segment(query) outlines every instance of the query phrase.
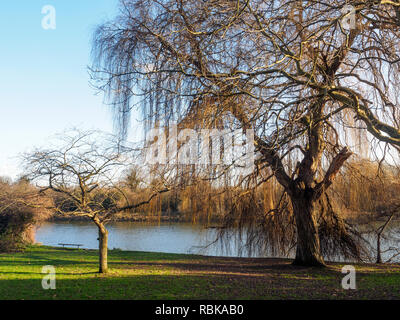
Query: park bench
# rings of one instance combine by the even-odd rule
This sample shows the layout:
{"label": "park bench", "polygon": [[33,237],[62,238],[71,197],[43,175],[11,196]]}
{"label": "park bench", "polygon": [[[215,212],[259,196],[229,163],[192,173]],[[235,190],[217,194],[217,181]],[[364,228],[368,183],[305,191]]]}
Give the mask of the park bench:
{"label": "park bench", "polygon": [[65,247],[66,246],[70,246],[68,247],[74,246],[78,248],[79,250],[79,247],[83,246],[83,244],[71,244],[63,243],[59,243],[57,244],[63,246],[64,249]]}

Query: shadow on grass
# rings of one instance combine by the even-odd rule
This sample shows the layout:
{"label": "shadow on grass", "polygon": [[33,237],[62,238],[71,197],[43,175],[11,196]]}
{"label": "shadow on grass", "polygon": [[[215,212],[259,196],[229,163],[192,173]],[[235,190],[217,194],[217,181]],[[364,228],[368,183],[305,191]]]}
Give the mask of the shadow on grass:
{"label": "shadow on grass", "polygon": [[340,286],[340,278],[331,281],[326,279],[293,279],[281,277],[277,278],[246,278],[233,275],[228,276],[214,275],[141,275],[117,276],[109,275],[103,276],[89,275],[89,278],[73,278],[68,275],[56,279],[56,290],[44,290],[41,286],[41,278],[35,279],[17,279],[0,280],[0,299],[54,299],[59,300],[66,299],[101,300],[126,299],[139,300],[143,299],[147,300],[172,299],[182,300],[187,299],[205,299],[209,300],[218,299],[398,299],[400,295],[396,290],[388,290],[388,287],[382,286],[373,289],[363,288],[356,290],[343,290]]}
{"label": "shadow on grass", "polygon": [[291,260],[287,259],[264,258],[254,259],[232,258],[223,258],[203,257],[202,259],[198,259],[179,261],[134,261],[113,263],[114,267],[133,268],[141,268],[145,267],[160,268],[170,268],[185,272],[205,273],[234,274],[245,277],[258,276],[278,276],[282,274],[318,276],[326,276],[331,277],[339,274],[338,270],[329,266],[325,268],[305,267],[293,266]]}
{"label": "shadow on grass", "polygon": [[[81,275],[100,274],[97,272],[92,271],[94,272],[56,272],[57,275],[71,275],[76,276]],[[7,272],[0,271],[0,275],[5,274],[3,275],[12,274],[22,274],[37,275],[44,276],[45,274],[41,272],[21,272],[17,271]],[[3,280],[1,279],[0,279],[1,282]]]}
{"label": "shadow on grass", "polygon": [[[0,299],[91,299],[100,300],[107,299],[181,299],[217,299],[226,298],[229,291],[221,287],[222,291],[205,277],[199,276],[185,277],[144,275],[136,276],[123,276],[115,277],[109,275],[90,278],[76,279],[62,278],[56,280],[56,290],[44,290],[41,286],[41,279],[0,280]],[[215,296],[213,296],[211,289],[215,292]]]}
{"label": "shadow on grass", "polygon": [[[110,274],[104,275],[97,274],[98,250],[90,250],[38,247],[26,252],[13,255],[0,255],[0,268],[5,267],[0,274],[0,299],[161,299],[343,299],[361,298],[372,299],[386,299],[399,298],[400,292],[394,289],[400,285],[400,266],[384,266],[354,264],[357,271],[357,290],[342,290],[341,281],[344,275],[341,271],[341,263],[330,263],[326,269],[291,266],[290,259],[262,258],[233,258],[211,257],[143,252],[127,252],[116,250],[109,250],[109,260]],[[39,268],[45,265],[53,265],[57,268],[57,290],[43,290],[41,286],[42,275]]]}
{"label": "shadow on grass", "polygon": [[[164,268],[175,269],[183,272],[232,274],[233,273],[245,276],[278,276],[282,274],[287,274],[303,276],[306,275],[313,277],[336,276],[341,273],[338,264],[331,264],[326,268],[299,267],[291,264],[292,260],[276,258],[244,258],[214,257],[146,252],[134,252],[114,250],[109,250],[109,260],[110,268],[118,269],[127,269],[148,267],[153,268]],[[13,259],[9,256],[2,258],[0,255],[0,266],[4,265],[9,266],[19,266],[24,265],[41,267],[45,265],[52,265],[56,267],[69,267],[74,264],[77,268],[84,267],[88,267],[97,269],[98,255],[98,250],[67,249],[63,248],[44,248],[40,251],[21,253]]]}

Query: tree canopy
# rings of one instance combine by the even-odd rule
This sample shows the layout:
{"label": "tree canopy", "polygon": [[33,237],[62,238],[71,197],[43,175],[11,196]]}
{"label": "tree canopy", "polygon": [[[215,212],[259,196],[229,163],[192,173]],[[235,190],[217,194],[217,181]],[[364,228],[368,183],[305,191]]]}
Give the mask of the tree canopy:
{"label": "tree canopy", "polygon": [[[258,153],[257,168],[268,166],[289,197],[296,222],[297,241],[296,264],[323,265],[320,242],[324,231],[329,230],[329,237],[346,243],[343,250],[353,256],[360,256],[359,249],[348,235],[350,231],[331,209],[326,193],[340,169],[351,155],[352,135],[356,129],[366,129],[375,137],[398,146],[400,140],[398,99],[400,51],[399,3],[395,1],[292,1],[240,0],[234,1],[158,0],[121,0],[120,5],[120,16],[98,27],[94,40],[94,63],[92,73],[96,86],[107,93],[114,107],[123,135],[128,128],[130,110],[139,105],[149,124],[155,126],[175,120],[184,126],[253,129],[255,133],[255,146]],[[335,225],[322,227],[321,219]],[[320,203],[325,209],[317,208]]]}

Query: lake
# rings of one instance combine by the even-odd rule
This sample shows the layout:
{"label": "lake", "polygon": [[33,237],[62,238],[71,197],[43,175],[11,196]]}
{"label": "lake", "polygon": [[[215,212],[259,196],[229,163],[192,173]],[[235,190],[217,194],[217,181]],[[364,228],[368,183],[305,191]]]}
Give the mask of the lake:
{"label": "lake", "polygon": [[[182,223],[167,223],[155,224],[132,222],[116,222],[106,226],[109,232],[108,248],[112,249],[116,248],[124,250],[175,253],[183,253],[200,254],[214,256],[238,256],[238,249],[244,244],[232,241],[227,245],[220,242],[209,245],[216,239],[216,229],[206,229],[197,225]],[[87,222],[48,222],[41,225],[36,232],[36,241],[48,246],[58,246],[58,243],[67,243],[84,244],[83,248],[94,249],[98,249],[98,233],[97,228],[93,223]],[[245,249],[241,254],[246,257],[247,253]]]}
{"label": "lake", "polygon": [[[249,254],[243,243],[233,237],[230,241],[212,243],[216,238],[216,229],[206,229],[198,225],[183,223],[167,223],[155,224],[132,222],[115,222],[107,226],[109,233],[109,249],[119,249],[133,251],[141,251],[175,253],[182,253],[199,254],[213,256],[240,256],[263,257],[255,253]],[[48,222],[41,225],[36,232],[36,241],[48,246],[58,246],[58,243],[70,243],[83,244],[83,248],[92,249],[98,249],[98,233],[97,228],[92,222]],[[382,251],[391,246],[398,246],[398,243],[382,239]],[[391,256],[387,252],[382,254],[383,259],[387,259]],[[397,223],[395,227],[396,234],[399,234],[400,227]],[[373,247],[375,242],[374,238],[370,238]],[[398,257],[393,262],[399,262]]]}

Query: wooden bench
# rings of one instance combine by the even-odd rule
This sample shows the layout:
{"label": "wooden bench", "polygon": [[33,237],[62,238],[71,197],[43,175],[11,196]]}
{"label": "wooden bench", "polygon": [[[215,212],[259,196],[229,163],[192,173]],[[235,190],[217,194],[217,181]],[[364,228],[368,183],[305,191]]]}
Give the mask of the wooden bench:
{"label": "wooden bench", "polygon": [[79,250],[79,247],[83,246],[83,244],[71,244],[63,243],[59,243],[57,244],[63,246],[64,249],[66,245],[67,246],[74,246],[78,248]]}

